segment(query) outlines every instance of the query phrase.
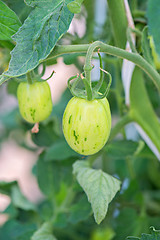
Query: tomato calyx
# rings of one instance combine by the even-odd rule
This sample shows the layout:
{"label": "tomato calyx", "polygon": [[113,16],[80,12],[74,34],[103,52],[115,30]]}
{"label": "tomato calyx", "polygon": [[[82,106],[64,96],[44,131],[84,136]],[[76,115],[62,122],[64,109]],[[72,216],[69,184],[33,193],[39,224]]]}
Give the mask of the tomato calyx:
{"label": "tomato calyx", "polygon": [[[68,81],[68,87],[70,90],[73,96],[80,98],[82,98],[90,101],[94,99],[101,99],[107,96],[108,93],[111,85],[112,79],[110,73],[104,70],[103,71],[103,66],[102,59],[100,53],[100,48],[98,49],[98,53],[100,64],[100,78],[97,84],[93,87],[91,81],[91,72],[93,68],[92,64],[91,63],[92,55],[96,47],[97,48],[99,46],[99,42],[97,41],[90,45],[90,46],[87,52],[86,59],[84,67],[84,72],[71,77]],[[107,85],[106,90],[102,93],[100,90],[104,81],[107,81]],[[109,83],[108,80],[104,79],[104,73],[108,75],[109,79]],[[79,87],[78,85],[80,85],[80,82],[83,82],[83,87]]]}
{"label": "tomato calyx", "polygon": [[55,72],[54,70],[53,70],[48,78],[44,79],[41,78],[44,76],[46,68],[46,64],[44,62],[42,65],[42,70],[40,74],[38,71],[38,67],[37,67],[33,70],[29,72],[26,73],[26,75],[23,75],[19,77],[14,77],[14,80],[18,82],[19,83],[24,82],[28,82],[29,84],[33,84],[35,82],[44,82],[48,80],[52,77]]}
{"label": "tomato calyx", "polygon": [[[76,75],[69,78],[68,83],[68,87],[70,90],[73,96],[80,98],[81,98],[91,101],[89,100],[97,99],[101,99],[107,96],[111,85],[112,79],[111,74],[103,69],[101,57],[99,51],[98,53],[100,60],[100,78],[97,84],[93,87],[92,86],[86,77],[84,76],[85,72]],[[101,93],[100,90],[104,81],[107,81],[107,85],[108,84],[104,93]],[[82,88],[77,87],[82,80],[83,82],[84,87]],[[104,79],[104,73],[106,73],[109,77],[109,83],[107,79]],[[93,68],[93,66],[91,70],[90,68],[90,72]],[[72,82],[73,80],[73,84]]]}
{"label": "tomato calyx", "polygon": [[48,80],[52,77],[55,72],[54,69],[48,78],[46,79],[42,79],[43,75],[44,76],[46,68],[46,64],[44,63],[41,65],[43,66],[42,71],[39,75],[38,70],[38,68],[35,68],[37,69],[31,71],[26,74],[28,83],[31,84],[34,82],[32,81],[37,82],[43,82]]}

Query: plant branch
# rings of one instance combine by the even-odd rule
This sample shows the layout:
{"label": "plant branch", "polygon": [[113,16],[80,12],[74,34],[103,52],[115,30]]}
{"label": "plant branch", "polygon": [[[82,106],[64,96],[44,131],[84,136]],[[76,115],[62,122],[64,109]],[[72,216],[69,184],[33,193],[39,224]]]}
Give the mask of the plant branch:
{"label": "plant branch", "polygon": [[[99,42],[98,47],[100,48],[100,52],[103,52],[110,55],[116,56],[123,59],[126,59],[134,63],[138,66],[151,78],[160,93],[160,76],[156,70],[141,56],[137,53],[134,53],[128,52],[120,48],[115,47],[98,41]],[[48,58],[43,61],[50,59],[60,56],[64,54],[71,53],[86,53],[90,45],[88,44],[84,44],[82,45],[68,45],[56,46],[53,51]]]}

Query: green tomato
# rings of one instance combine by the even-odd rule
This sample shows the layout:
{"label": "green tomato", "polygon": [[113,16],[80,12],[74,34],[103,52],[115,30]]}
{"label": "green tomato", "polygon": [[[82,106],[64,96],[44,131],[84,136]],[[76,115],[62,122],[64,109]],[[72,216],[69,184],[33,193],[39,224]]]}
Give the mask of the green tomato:
{"label": "green tomato", "polygon": [[104,229],[99,228],[101,229],[95,229],[92,234],[91,239],[92,240],[112,240],[114,238],[115,234],[113,230],[111,229],[113,228],[108,227]]}
{"label": "green tomato", "polygon": [[90,101],[76,97],[73,97],[69,102],[65,110],[63,117],[63,132],[67,142],[72,149],[79,153],[83,155],[91,155],[99,151],[105,144],[108,139],[110,133],[111,127],[111,114],[109,104],[106,98],[101,99],[97,99]]}
{"label": "green tomato", "polygon": [[17,96],[19,105],[19,109],[22,116],[25,120],[31,123],[34,123],[42,121],[48,117],[51,113],[52,109],[52,102],[50,88],[47,82],[35,82],[32,84],[30,84],[26,82],[23,82],[19,84],[17,91]]}

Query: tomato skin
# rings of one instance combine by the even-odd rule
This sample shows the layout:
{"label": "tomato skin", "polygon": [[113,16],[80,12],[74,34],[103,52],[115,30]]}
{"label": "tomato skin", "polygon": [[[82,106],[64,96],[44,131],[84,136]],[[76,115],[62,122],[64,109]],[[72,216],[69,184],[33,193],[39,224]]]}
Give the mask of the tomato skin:
{"label": "tomato skin", "polygon": [[91,155],[99,151],[105,144],[108,139],[110,133],[111,127],[111,114],[109,104],[107,98],[99,99],[95,99],[91,101],[76,97],[73,97],[68,103],[63,116],[63,132],[67,142],[72,149],[79,153],[83,155]]}
{"label": "tomato skin", "polygon": [[19,109],[22,116],[25,120],[31,123],[34,123],[42,121],[48,117],[51,113],[52,109],[52,102],[50,88],[47,82],[35,82],[32,84],[30,84],[26,82],[23,82],[19,84],[17,91],[17,96],[19,105]]}

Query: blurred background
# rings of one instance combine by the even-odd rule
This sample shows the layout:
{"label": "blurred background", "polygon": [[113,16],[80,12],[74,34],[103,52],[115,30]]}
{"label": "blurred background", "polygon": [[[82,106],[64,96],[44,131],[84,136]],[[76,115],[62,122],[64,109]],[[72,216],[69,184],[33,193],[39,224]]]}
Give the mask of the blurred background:
{"label": "blurred background", "polygon": [[[13,136],[9,134],[7,139],[0,145],[0,180],[6,181],[10,181],[17,180],[19,183],[23,193],[27,198],[33,202],[37,202],[41,197],[42,199],[42,194],[39,190],[37,183],[32,173],[32,168],[37,159],[39,152],[34,151],[30,151],[22,147],[15,141]],[[55,73],[48,81],[51,91],[53,103],[53,108],[56,103],[60,100],[62,94],[67,87],[67,81],[72,75],[76,75],[78,73],[78,69],[73,64],[67,65],[63,62],[63,58],[59,58],[57,63],[54,65],[46,67],[46,71],[43,77],[44,79],[48,78],[51,74],[54,69]],[[7,88],[7,84],[3,84],[0,88],[0,115],[10,112],[14,109],[18,107],[18,103],[16,97],[8,93]],[[72,23],[68,32],[74,35],[75,33],[82,37],[85,32],[85,23],[84,19],[77,19],[76,16]],[[0,194],[0,211],[3,211],[8,205],[10,201],[9,197],[4,195]],[[0,224],[4,223],[8,216],[4,214],[0,214]],[[3,126],[0,120],[0,128],[3,132]],[[28,131],[28,141],[32,141],[29,139],[30,131]],[[12,117],[10,117],[9,121],[12,121]],[[40,65],[39,72],[42,68]],[[29,126],[32,128],[32,125]],[[33,144],[33,142],[30,143]]]}
{"label": "blurred background", "polygon": [[[7,181],[11,181],[16,180],[18,181],[22,191],[27,198],[33,202],[38,202],[36,201],[43,197],[41,192],[40,192],[35,179],[31,172],[32,172],[32,168],[37,159],[39,152],[27,150],[27,149],[22,147],[16,142],[12,134],[8,135],[7,139],[0,145],[0,180]],[[52,95],[53,104],[53,108],[56,103],[60,100],[62,94],[67,86],[67,81],[71,76],[75,75],[80,71],[73,64],[67,65],[64,63],[63,58],[58,58],[58,62],[54,65],[48,66],[44,75],[44,79],[48,78],[53,70],[55,70],[55,74],[53,76],[48,82],[50,86]],[[6,114],[10,112],[14,109],[18,107],[18,103],[16,97],[8,93],[7,88],[7,83],[0,86],[0,115]],[[94,12],[95,16],[95,22],[94,29],[95,35],[102,34],[102,27],[106,19],[107,5],[105,0],[97,0],[95,3],[95,8]],[[75,16],[70,26],[68,33],[74,36],[81,38],[85,35],[86,31],[86,22],[87,12],[83,11],[83,15],[75,15]],[[0,194],[0,211],[3,211],[8,205],[10,201],[9,197]],[[99,66],[99,60],[92,60],[95,67],[92,72],[92,81],[97,80],[99,73],[98,64]],[[4,214],[0,214],[0,224],[4,223],[8,216]],[[28,130],[28,141],[34,145],[30,138],[30,134]],[[0,120],[0,128],[3,132],[3,126]],[[68,43],[68,39],[64,39],[64,43]],[[82,64],[85,58],[81,57]],[[9,120],[7,121],[12,121],[12,115]],[[41,71],[41,65],[38,71]]]}
{"label": "blurred background", "polygon": [[[64,233],[59,239],[85,239],[97,240],[107,239],[124,240],[126,236],[130,235],[139,236],[143,232],[149,232],[149,227],[153,225],[158,228],[160,220],[160,193],[159,172],[160,166],[155,155],[151,151],[133,126],[133,124],[128,124],[126,129],[116,136],[116,138],[105,146],[100,154],[96,156],[95,167],[105,172],[122,180],[122,188],[109,206],[107,216],[100,226],[95,224],[91,210],[84,192],[82,193],[72,174],[72,164],[77,159],[77,155],[68,147],[60,157],[51,159],[52,157],[50,152],[50,159],[45,162],[46,170],[50,163],[53,168],[54,173],[60,169],[60,173],[58,177],[59,182],[55,182],[51,180],[57,192],[55,196],[57,202],[61,202],[70,186],[70,177],[74,182],[74,189],[76,193],[72,206],[68,206],[73,209],[72,222],[68,217],[66,212],[62,213],[55,224],[59,227],[57,234]],[[71,96],[70,92],[67,89],[67,80],[78,73],[83,72],[83,67],[85,59],[85,54],[67,54],[55,59],[50,59],[46,61],[46,69],[43,79],[48,78],[54,69],[54,74],[48,81],[51,90],[53,103],[53,110],[50,117],[41,123],[39,135],[31,134],[32,125],[24,121],[19,113],[16,95],[16,91],[18,84],[14,79],[12,79],[0,86],[0,181],[17,181],[23,194],[32,202],[37,204],[41,221],[48,221],[51,211],[50,205],[44,199],[44,197],[38,186],[35,176],[38,172],[36,172],[36,161],[41,162],[41,156],[38,155],[45,149],[47,154],[52,147],[58,142],[62,143],[66,143],[63,136],[61,126],[62,115],[65,107]],[[59,40],[58,44],[87,44],[97,40],[123,48],[125,48],[126,40],[124,36],[124,46],[117,45],[111,20],[111,15],[108,10],[106,0],[85,0],[80,14],[75,14],[74,18],[67,33]],[[103,61],[103,68],[112,74],[112,85],[109,93],[107,97],[111,106],[112,118],[112,126],[126,114],[128,110],[125,100],[126,95],[123,87],[121,73],[121,60],[106,54],[101,54]],[[13,221],[13,232],[14,230],[14,219],[26,223],[33,220],[34,212],[26,211],[25,207],[14,206],[10,205],[10,198],[5,195],[0,194],[0,226],[4,223],[10,214],[9,223]],[[129,0],[129,2],[136,28],[141,32],[147,24],[146,12],[147,6],[147,0]],[[152,103],[155,113],[160,117],[160,97],[154,85],[150,80],[148,76],[144,75],[144,83],[149,97],[148,101]],[[23,23],[31,9],[25,6],[23,0],[6,0],[9,7],[17,12]],[[0,48],[0,73],[7,69],[10,56],[6,49]],[[93,85],[99,80],[99,60],[96,53],[92,60],[93,67],[92,76]],[[139,53],[142,54],[141,37],[137,36],[136,47]],[[45,177],[43,184],[38,183],[42,191],[48,196],[45,191],[46,183]],[[107,74],[105,76],[101,91],[105,89],[108,83]],[[6,239],[5,234],[7,228],[4,227],[7,223],[2,228],[2,239]],[[68,231],[68,225],[70,225],[71,231],[71,235],[67,238]],[[40,74],[42,71],[42,64],[37,68]],[[9,214],[1,214],[4,210],[9,212]],[[126,76],[129,69],[127,65]],[[78,160],[82,157],[78,155]],[[98,230],[98,235],[94,234]],[[73,237],[73,233],[78,234]],[[40,226],[39,220],[36,220]],[[71,152],[70,156],[67,151]],[[61,163],[62,167],[58,167]],[[9,209],[5,209],[9,205]],[[80,210],[84,207],[83,211]]]}

